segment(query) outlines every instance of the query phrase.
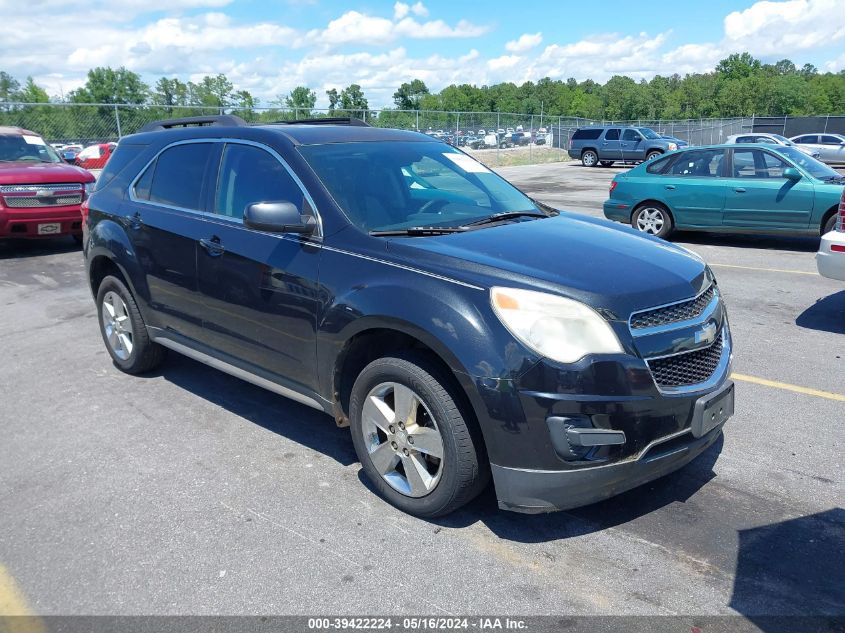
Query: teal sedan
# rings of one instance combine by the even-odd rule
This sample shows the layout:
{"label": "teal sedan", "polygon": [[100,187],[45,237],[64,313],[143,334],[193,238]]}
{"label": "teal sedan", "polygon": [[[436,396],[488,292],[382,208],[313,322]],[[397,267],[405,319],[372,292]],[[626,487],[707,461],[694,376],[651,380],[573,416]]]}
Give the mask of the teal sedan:
{"label": "teal sedan", "polygon": [[769,233],[818,236],[833,229],[845,178],[831,168],[793,147],[772,145],[741,146],[736,144],[682,149],[642,164],[616,176],[610,185],[610,197],[603,206],[605,216],[609,219],[631,224],[637,230],[665,238],[675,229],[739,233]]}

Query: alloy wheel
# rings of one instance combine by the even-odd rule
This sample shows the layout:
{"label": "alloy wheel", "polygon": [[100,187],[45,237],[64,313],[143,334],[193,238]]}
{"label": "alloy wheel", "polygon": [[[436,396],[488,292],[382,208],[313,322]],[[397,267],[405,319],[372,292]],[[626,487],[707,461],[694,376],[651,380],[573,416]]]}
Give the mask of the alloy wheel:
{"label": "alloy wheel", "polygon": [[665,223],[665,218],[662,210],[654,207],[646,207],[638,213],[636,221],[637,228],[642,232],[654,235],[658,234],[662,229]]}
{"label": "alloy wheel", "polygon": [[115,356],[123,361],[128,360],[134,347],[132,322],[126,305],[122,298],[114,291],[108,291],[103,298],[101,316],[107,342]]}
{"label": "alloy wheel", "polygon": [[369,392],[363,405],[361,420],[361,429],[370,460],[380,475],[392,488],[409,497],[422,497],[432,492],[441,479],[444,456],[443,440],[434,418],[422,398],[409,387],[395,382],[385,382],[376,386]]}

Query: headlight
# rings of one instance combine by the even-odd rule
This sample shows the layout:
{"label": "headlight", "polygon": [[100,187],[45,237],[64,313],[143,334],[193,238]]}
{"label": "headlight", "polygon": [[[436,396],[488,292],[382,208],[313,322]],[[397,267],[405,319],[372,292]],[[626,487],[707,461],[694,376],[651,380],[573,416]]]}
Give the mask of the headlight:
{"label": "headlight", "polygon": [[669,143],[668,145],[668,149],[669,151],[673,151],[678,149],[678,147],[676,143]]}
{"label": "headlight", "polygon": [[96,181],[94,182],[90,182],[84,183],[84,194],[83,199],[89,198],[91,194],[95,191]]}
{"label": "headlight", "polygon": [[591,308],[577,301],[552,294],[519,289],[496,287],[491,289],[491,303],[495,313],[509,331],[526,346],[544,357],[563,363],[572,363],[591,353],[623,353],[621,344],[607,321]]}

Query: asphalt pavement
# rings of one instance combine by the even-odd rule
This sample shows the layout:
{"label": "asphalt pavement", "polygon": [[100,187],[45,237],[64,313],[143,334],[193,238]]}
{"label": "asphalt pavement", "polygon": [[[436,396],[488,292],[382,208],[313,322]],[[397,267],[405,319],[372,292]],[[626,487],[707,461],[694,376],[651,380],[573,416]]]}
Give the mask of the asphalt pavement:
{"label": "asphalt pavement", "polygon": [[[845,537],[843,424],[845,420],[845,284],[815,274],[815,239],[678,234],[676,240],[703,256],[713,267],[728,306],[735,341],[736,409],[722,440],[682,471],[597,505],[548,515],[528,516],[498,511],[492,491],[451,517],[430,522],[405,515],[374,496],[362,476],[348,434],[329,417],[175,354],[155,373],[142,377],[125,376],[113,366],[103,347],[79,249],[69,240],[0,244],[0,608],[44,614],[528,614],[765,615],[845,615]],[[539,199],[562,208],[598,216],[614,169],[588,169],[566,163],[501,169],[502,174]]]}

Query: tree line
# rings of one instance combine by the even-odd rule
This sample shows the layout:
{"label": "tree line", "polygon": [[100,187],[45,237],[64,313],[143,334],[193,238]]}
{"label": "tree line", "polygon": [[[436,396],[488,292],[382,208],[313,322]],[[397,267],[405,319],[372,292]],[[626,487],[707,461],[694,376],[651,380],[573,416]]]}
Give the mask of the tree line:
{"label": "tree line", "polygon": [[[799,68],[787,58],[772,64],[762,62],[748,53],[735,53],[720,61],[712,72],[665,76],[658,75],[647,81],[616,75],[603,84],[590,80],[544,78],[519,84],[508,82],[483,87],[469,84],[451,85],[433,93],[420,78],[401,84],[393,95],[393,106],[372,113],[360,84],[326,91],[330,115],[336,112],[363,118],[380,125],[414,127],[417,120],[413,111],[456,112],[494,112],[573,117],[600,120],[675,119],[751,116],[813,115],[842,113],[845,108],[845,71],[821,72],[809,63]],[[239,89],[223,74],[206,76],[196,83],[163,76],[151,87],[138,74],[124,68],[97,67],[88,72],[85,85],[61,97],[51,96],[29,76],[22,81],[0,70],[0,123],[25,124],[52,138],[102,136],[118,117],[124,134],[155,118],[227,111],[256,123],[324,115],[316,112],[317,92],[306,86],[299,86],[264,105],[247,90]],[[47,105],[22,108],[1,105],[4,101],[46,105],[52,102],[114,104],[99,106],[96,117],[81,109],[59,118]],[[137,108],[123,108],[119,105],[144,106]]]}

